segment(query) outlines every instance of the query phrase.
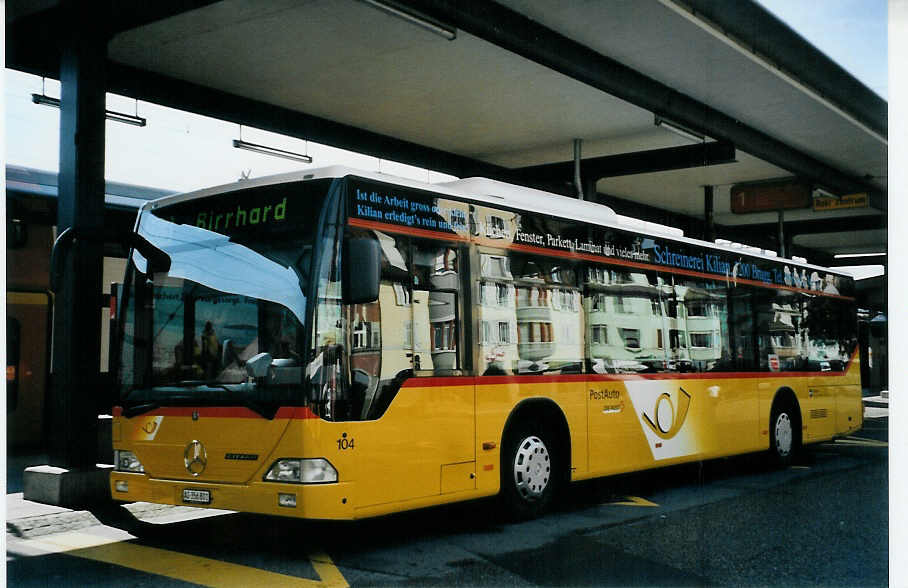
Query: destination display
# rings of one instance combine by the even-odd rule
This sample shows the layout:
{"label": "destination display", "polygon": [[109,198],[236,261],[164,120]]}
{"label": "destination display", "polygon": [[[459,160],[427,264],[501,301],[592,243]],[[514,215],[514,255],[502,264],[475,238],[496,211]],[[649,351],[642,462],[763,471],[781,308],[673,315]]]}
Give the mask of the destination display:
{"label": "destination display", "polygon": [[299,231],[301,226],[310,226],[318,220],[313,217],[313,211],[319,210],[321,201],[327,192],[329,184],[324,181],[301,183],[289,183],[258,187],[221,194],[216,197],[194,199],[151,210],[154,215],[177,224],[186,224],[230,236],[248,235],[289,231]]}
{"label": "destination display", "polygon": [[853,280],[840,275],[731,251],[717,250],[668,238],[562,220],[541,214],[513,211],[441,197],[431,193],[357,179],[352,180],[347,190],[350,218],[410,229],[458,236],[475,242],[513,248],[531,248],[588,260],[616,263],[644,269],[653,269],[724,280],[730,284],[745,283],[802,290],[837,296],[853,296]]}

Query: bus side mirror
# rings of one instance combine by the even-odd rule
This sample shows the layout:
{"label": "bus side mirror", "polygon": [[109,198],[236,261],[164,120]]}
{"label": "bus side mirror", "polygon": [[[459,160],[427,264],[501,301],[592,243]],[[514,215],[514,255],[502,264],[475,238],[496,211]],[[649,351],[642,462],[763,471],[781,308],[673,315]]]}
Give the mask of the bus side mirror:
{"label": "bus side mirror", "polygon": [[363,238],[351,238],[346,240],[343,255],[343,303],[348,304],[363,304],[376,301],[379,296],[379,290],[381,266],[381,250],[379,242],[375,239]]}
{"label": "bus side mirror", "polygon": [[148,241],[143,237],[135,233],[129,233],[124,240],[124,244],[129,248],[137,250],[147,261],[147,275],[151,276],[154,273],[166,273],[170,270],[171,260],[169,255]]}

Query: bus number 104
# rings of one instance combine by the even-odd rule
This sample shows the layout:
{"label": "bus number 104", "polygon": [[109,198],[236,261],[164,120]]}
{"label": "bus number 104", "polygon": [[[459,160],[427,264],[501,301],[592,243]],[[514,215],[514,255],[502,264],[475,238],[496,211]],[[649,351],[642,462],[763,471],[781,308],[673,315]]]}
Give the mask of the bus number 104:
{"label": "bus number 104", "polygon": [[346,434],[344,434],[344,437],[337,440],[338,449],[341,450],[354,449],[354,438],[346,438]]}

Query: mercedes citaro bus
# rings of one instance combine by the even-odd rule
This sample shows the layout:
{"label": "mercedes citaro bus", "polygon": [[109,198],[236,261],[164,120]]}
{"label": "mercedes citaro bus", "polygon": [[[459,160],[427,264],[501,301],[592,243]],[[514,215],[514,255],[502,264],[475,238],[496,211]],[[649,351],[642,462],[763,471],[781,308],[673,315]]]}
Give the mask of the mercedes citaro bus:
{"label": "mercedes citaro bus", "polygon": [[317,519],[354,519],[498,494],[515,517],[540,514],[560,486],[578,480],[762,450],[784,463],[803,445],[851,433],[863,426],[853,280],[832,270],[682,237],[679,231],[622,217],[607,207],[486,179],[430,184],[336,167],[237,183],[149,202],[139,211],[128,268],[117,302],[117,394],[112,431],[116,464],[109,483],[114,499],[206,507]]}

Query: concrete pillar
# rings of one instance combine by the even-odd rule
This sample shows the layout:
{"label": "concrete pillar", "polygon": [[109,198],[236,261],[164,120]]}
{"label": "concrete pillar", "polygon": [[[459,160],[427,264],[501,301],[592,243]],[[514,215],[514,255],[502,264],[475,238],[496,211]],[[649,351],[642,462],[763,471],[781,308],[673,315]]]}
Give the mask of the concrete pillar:
{"label": "concrete pillar", "polygon": [[24,476],[25,498],[67,506],[97,501],[106,487],[107,471],[96,470],[98,427],[97,420],[99,400],[102,396],[99,364],[101,333],[99,296],[102,278],[105,138],[105,66],[107,41],[105,3],[72,1],[61,4],[72,34],[61,40],[62,49],[60,69],[61,84],[60,161],[58,208],[58,235],[69,229],[66,238],[59,239],[55,258],[58,264],[55,298],[52,379],[49,414],[50,465],[27,469]]}

